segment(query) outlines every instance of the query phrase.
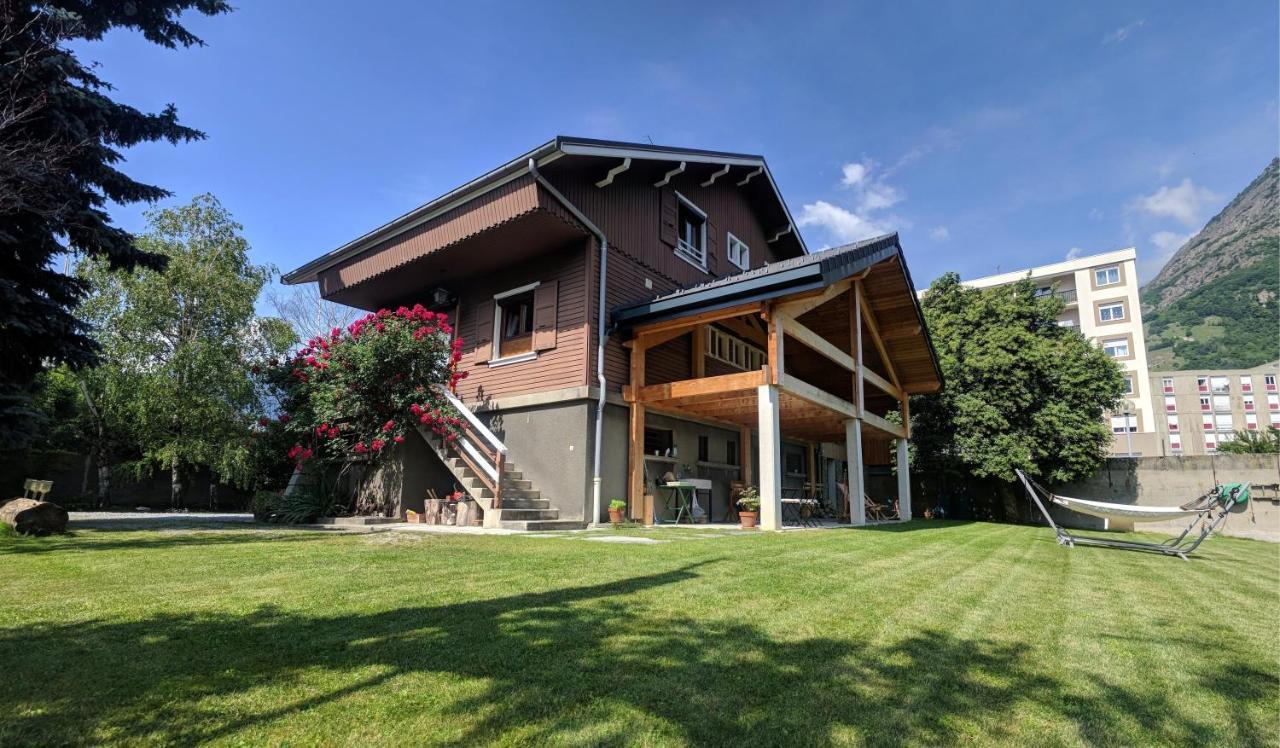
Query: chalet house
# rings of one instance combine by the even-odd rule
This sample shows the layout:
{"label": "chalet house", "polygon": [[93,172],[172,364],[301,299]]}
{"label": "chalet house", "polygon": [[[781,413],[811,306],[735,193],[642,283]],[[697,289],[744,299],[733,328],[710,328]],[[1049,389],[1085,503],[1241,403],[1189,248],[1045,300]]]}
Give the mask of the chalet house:
{"label": "chalet house", "polygon": [[670,475],[698,482],[694,519],[732,520],[731,490],[759,485],[762,528],[780,529],[797,499],[815,498],[856,525],[867,520],[863,501],[844,502],[831,490],[840,487],[911,517],[909,480],[888,468],[907,449],[907,396],[939,389],[940,373],[896,233],[815,253],[808,252],[763,156],[565,137],[561,136],[283,276],[286,284],[316,282],[323,298],[367,310],[419,303],[450,314],[465,344],[461,366],[470,373],[455,392],[469,429],[455,452],[434,441],[406,445],[400,454],[402,506],[412,508],[431,481],[454,480],[485,506],[485,525],[537,529],[574,526],[603,519],[609,499],[624,498],[633,517],[646,510],[645,495],[657,497],[659,516],[670,497],[663,484]]}

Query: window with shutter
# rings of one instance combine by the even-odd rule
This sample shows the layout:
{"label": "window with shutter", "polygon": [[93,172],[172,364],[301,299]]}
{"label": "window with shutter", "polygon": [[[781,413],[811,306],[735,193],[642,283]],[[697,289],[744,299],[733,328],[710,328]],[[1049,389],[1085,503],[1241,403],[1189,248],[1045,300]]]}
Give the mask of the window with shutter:
{"label": "window with shutter", "polygon": [[557,323],[558,281],[551,281],[539,285],[534,291],[533,310],[533,350],[540,351],[556,347]]}

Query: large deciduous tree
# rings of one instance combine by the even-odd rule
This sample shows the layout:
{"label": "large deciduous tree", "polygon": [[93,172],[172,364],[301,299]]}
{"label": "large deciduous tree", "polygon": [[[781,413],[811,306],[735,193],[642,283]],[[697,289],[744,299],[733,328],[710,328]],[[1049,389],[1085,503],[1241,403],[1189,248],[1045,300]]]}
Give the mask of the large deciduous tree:
{"label": "large deciduous tree", "polygon": [[272,274],[271,267],[252,264],[240,227],[214,197],[206,194],[181,207],[149,212],[149,231],[138,240],[141,250],[167,258],[165,270],[113,271],[103,259],[83,263],[80,275],[94,291],[82,308],[95,327],[105,367],[113,378],[130,382],[128,390],[114,389],[114,397],[125,398],[142,464],[170,470],[173,507],[184,506],[187,477],[193,467],[208,467],[223,481],[234,482],[252,468],[250,427],[260,403],[253,372],[256,365],[284,354],[296,338],[286,323],[277,319],[256,317],[253,305]]}
{"label": "large deciduous tree", "polygon": [[1015,468],[1046,481],[1068,481],[1090,475],[1107,456],[1113,437],[1103,414],[1117,407],[1125,389],[1122,371],[1098,347],[1073,328],[1057,325],[1064,303],[1053,294],[1038,294],[1030,280],[984,290],[962,286],[957,275],[951,272],[936,280],[921,302],[947,385],[940,393],[913,398],[911,405],[916,464],[923,472],[1013,480]]}
{"label": "large deciduous tree", "polygon": [[74,316],[74,308],[87,292],[82,281],[61,273],[55,258],[69,252],[100,259],[111,268],[161,268],[165,257],[137,246],[129,233],[111,224],[105,205],[157,200],[170,194],[165,189],[133,180],[117,168],[123,149],[139,143],[164,140],[175,143],[204,137],[199,131],[180,124],[172,104],[158,113],[146,113],[111,99],[109,84],[67,46],[76,40],[97,40],[116,27],[138,31],[150,42],[169,48],[202,44],[178,20],[189,9],[211,16],[231,9],[226,0],[138,0],[134,2],[100,2],[93,0],[0,0],[0,448],[21,446],[30,440],[37,417],[31,402],[33,382],[42,370],[63,363],[78,367],[92,363],[97,350],[84,323]]}

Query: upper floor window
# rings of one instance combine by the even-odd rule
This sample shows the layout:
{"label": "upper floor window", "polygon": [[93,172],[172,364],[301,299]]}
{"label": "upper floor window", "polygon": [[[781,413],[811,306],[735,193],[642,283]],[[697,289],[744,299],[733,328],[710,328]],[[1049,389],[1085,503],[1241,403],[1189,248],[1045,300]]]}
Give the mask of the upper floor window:
{"label": "upper floor window", "polygon": [[495,359],[501,359],[533,353],[533,344],[534,288],[524,287],[495,296],[496,309],[495,316]]}
{"label": "upper floor window", "polygon": [[1240,383],[1241,391],[1247,393],[1252,391],[1252,383],[1251,376],[1247,375],[1242,375],[1240,378]]}
{"label": "upper floor window", "polygon": [[1125,319],[1125,308],[1123,302],[1112,302],[1103,304],[1098,307],[1098,312],[1100,321],[1105,322],[1111,322],[1120,321]]}
{"label": "upper floor window", "polygon": [[677,192],[678,203],[677,218],[677,241],[676,254],[701,268],[706,268],[706,214]]}
{"label": "upper floor window", "polygon": [[1162,386],[1163,392],[1168,393],[1174,392],[1174,382],[1173,378],[1169,377],[1163,377],[1162,380]]}
{"label": "upper floor window", "polygon": [[1258,420],[1257,415],[1253,413],[1245,414],[1245,422],[1247,430],[1258,430]]}
{"label": "upper floor window", "polygon": [[1128,395],[1132,395],[1135,393],[1134,384],[1134,377],[1131,375],[1125,375],[1124,378],[1125,387],[1124,394]]}
{"label": "upper floor window", "polygon": [[1120,272],[1117,266],[1102,268],[1095,270],[1095,285],[1100,287],[1103,286],[1114,285],[1120,283]]}
{"label": "upper floor window", "polygon": [[1242,399],[1243,405],[1245,411],[1255,411],[1255,401],[1253,395],[1244,395]]}
{"label": "upper floor window", "polygon": [[1167,424],[1169,432],[1178,432],[1180,427],[1178,416],[1175,415],[1167,416]]}
{"label": "upper floor window", "polygon": [[1209,392],[1209,387],[1208,382],[1209,380],[1207,376],[1197,376],[1197,388],[1199,392]]}
{"label": "upper floor window", "polygon": [[710,357],[740,369],[749,371],[761,369],[766,363],[766,355],[763,350],[747,342],[716,327],[708,326],[706,330],[704,353]]}
{"label": "upper floor window", "polygon": [[1273,392],[1277,390],[1276,375],[1264,375],[1264,383],[1265,387],[1268,392]]}
{"label": "upper floor window", "polygon": [[1176,411],[1176,401],[1175,397],[1171,395],[1167,395],[1165,398],[1165,403],[1166,411],[1171,413]]}
{"label": "upper floor window", "polygon": [[1226,376],[1212,376],[1210,379],[1210,386],[1213,393],[1225,393],[1229,392],[1229,378]]}
{"label": "upper floor window", "polygon": [[743,270],[750,270],[750,259],[749,248],[747,244],[743,242],[731,233],[727,233],[726,252],[728,261],[733,265]]}
{"label": "upper floor window", "polygon": [[1130,355],[1128,339],[1124,338],[1119,338],[1103,341],[1103,347],[1104,353],[1110,357],[1115,358],[1124,358]]}
{"label": "upper floor window", "polygon": [[1136,433],[1138,430],[1137,416],[1130,414],[1125,415],[1111,416],[1111,425],[1113,433]]}

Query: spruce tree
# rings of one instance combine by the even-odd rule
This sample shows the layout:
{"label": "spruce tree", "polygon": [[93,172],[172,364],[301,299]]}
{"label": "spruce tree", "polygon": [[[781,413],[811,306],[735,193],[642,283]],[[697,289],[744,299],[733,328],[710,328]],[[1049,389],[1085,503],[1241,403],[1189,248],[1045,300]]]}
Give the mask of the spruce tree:
{"label": "spruce tree", "polygon": [[118,169],[124,149],[139,143],[165,140],[175,144],[204,137],[202,132],[180,124],[174,106],[149,114],[110,98],[111,86],[91,65],[83,63],[67,45],[76,40],[97,40],[116,27],[140,32],[148,41],[171,49],[204,44],[179,22],[185,10],[216,16],[232,9],[225,0],[54,0],[50,1],[0,0],[0,448],[20,447],[30,440],[36,420],[31,398],[33,382],[41,371],[60,364],[81,367],[94,363],[97,348],[74,309],[87,292],[83,282],[65,273],[60,256],[70,254],[97,258],[118,269],[163,268],[165,257],[136,248],[133,235],[112,223],[106,209],[109,200],[118,203],[154,202],[171,194],[162,188],[136,181]]}

